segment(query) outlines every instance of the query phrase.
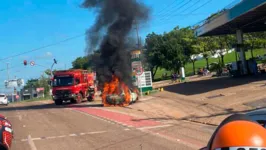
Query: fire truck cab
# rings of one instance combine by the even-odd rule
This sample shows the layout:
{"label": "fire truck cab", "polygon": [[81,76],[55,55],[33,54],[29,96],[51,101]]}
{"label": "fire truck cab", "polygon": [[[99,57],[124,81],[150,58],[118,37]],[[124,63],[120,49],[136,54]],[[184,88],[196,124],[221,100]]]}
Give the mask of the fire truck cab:
{"label": "fire truck cab", "polygon": [[54,101],[56,105],[61,105],[64,101],[68,101],[69,100],[73,103],[81,103],[86,97],[88,101],[93,101],[95,92],[94,79],[94,75],[93,73],[89,73],[87,72],[89,71],[85,70],[73,69],[75,70],[70,70],[56,71],[52,80],[52,87],[53,85],[52,92],[52,96]]}

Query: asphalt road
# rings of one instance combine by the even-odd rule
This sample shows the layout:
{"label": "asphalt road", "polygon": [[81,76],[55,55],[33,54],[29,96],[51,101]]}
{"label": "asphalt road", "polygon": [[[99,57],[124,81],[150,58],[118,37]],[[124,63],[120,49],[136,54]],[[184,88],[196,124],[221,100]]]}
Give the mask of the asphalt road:
{"label": "asphalt road", "polygon": [[[173,149],[182,150],[182,149],[187,150],[197,149],[204,145],[215,128],[212,127],[185,122],[175,124],[174,122],[166,124],[154,124],[154,122],[140,122],[137,124],[133,124],[126,120],[127,116],[118,116],[110,119],[104,117],[105,113],[100,110],[91,108],[91,111],[78,111],[80,110],[64,106],[59,107],[49,103],[50,102],[30,102],[26,103],[13,104],[6,107],[4,106],[0,106],[0,113],[6,116],[12,123],[14,131],[14,138],[12,146],[12,150],[58,150],[62,149],[67,150],[102,149],[106,149],[124,150],[122,149],[133,150],[175,150]],[[115,119],[122,120],[123,123],[114,121]],[[97,112],[103,115],[102,116],[98,116]],[[131,123],[131,127],[127,125]],[[82,110],[86,109],[87,105]]]}

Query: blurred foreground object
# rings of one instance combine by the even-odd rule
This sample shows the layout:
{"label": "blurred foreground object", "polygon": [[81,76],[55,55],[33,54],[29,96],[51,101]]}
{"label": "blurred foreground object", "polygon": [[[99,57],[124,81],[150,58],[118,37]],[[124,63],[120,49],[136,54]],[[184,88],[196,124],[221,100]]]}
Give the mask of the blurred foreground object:
{"label": "blurred foreground object", "polygon": [[265,150],[266,148],[266,130],[259,124],[251,119],[249,116],[240,114],[236,114],[228,117],[219,125],[214,133],[211,138],[206,148],[201,149],[204,150],[254,150]]}
{"label": "blurred foreground object", "polygon": [[0,115],[0,150],[9,150],[11,147],[13,136],[13,131],[12,126],[8,119],[2,115]]}

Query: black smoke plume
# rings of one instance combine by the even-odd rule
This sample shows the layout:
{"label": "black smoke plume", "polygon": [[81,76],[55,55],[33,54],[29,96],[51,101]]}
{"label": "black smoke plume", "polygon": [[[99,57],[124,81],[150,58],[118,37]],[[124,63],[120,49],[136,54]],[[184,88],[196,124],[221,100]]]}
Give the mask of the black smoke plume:
{"label": "black smoke plume", "polygon": [[[128,41],[129,37],[136,26],[136,22],[139,25],[147,21],[149,13],[149,9],[145,5],[141,3],[136,0],[85,0],[82,5],[83,7],[88,9],[93,10],[97,13],[96,23],[87,31],[87,50],[89,53],[98,49],[100,53],[96,61],[95,67],[97,72],[97,76],[100,84],[108,82],[112,79],[112,75],[116,75],[128,85],[131,86],[131,72],[130,55],[127,50],[132,46],[130,41]],[[136,47],[136,45],[133,46]]]}

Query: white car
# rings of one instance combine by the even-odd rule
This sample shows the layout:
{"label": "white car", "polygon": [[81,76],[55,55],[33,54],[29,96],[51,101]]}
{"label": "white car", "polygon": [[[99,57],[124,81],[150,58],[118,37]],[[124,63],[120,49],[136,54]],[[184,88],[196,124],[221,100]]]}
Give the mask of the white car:
{"label": "white car", "polygon": [[0,104],[3,105],[8,105],[9,102],[7,96],[4,94],[0,94]]}
{"label": "white car", "polygon": [[[106,100],[109,104],[114,105],[118,105],[124,102],[125,101],[124,97],[125,93],[123,91],[120,95],[114,94],[107,95]],[[129,89],[130,97],[130,104],[133,103],[134,103],[139,100],[138,94]]]}
{"label": "white car", "polygon": [[249,118],[250,116],[252,120],[256,121],[264,127],[266,128],[266,108],[262,109],[260,109],[246,113],[247,116],[248,114]]}

